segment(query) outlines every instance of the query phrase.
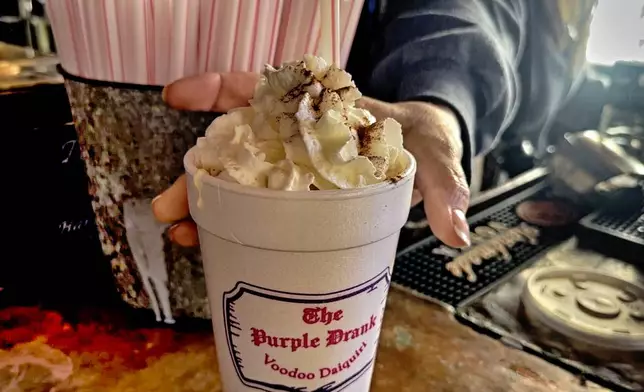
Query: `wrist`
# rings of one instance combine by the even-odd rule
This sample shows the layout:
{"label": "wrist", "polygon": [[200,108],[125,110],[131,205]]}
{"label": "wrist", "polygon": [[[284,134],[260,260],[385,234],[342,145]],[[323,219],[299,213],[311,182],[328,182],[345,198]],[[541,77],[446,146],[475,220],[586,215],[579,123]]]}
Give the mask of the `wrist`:
{"label": "wrist", "polygon": [[463,132],[463,128],[457,111],[449,105],[438,100],[432,100],[430,101],[412,101],[399,103],[404,117],[409,125],[407,131],[422,132],[434,138],[442,139],[450,145],[456,147],[462,154],[463,142],[462,138]]}

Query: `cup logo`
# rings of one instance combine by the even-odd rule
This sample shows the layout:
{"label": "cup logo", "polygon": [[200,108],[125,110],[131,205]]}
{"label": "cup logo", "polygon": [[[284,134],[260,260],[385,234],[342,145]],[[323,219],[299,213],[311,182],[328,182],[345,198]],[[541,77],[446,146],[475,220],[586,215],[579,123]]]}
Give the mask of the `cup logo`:
{"label": "cup logo", "polygon": [[244,385],[264,391],[315,392],[330,392],[343,390],[369,371],[374,361],[390,280],[390,272],[388,268],[375,277],[359,285],[341,291],[323,294],[306,294],[277,291],[241,282],[223,296],[224,320],[230,354],[240,380]]}

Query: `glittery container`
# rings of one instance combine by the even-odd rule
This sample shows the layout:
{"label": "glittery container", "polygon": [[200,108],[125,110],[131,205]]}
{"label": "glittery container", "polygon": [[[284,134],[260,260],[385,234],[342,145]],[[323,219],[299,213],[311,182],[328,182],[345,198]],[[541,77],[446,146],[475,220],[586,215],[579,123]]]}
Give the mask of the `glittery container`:
{"label": "glittery container", "polygon": [[171,185],[183,172],[183,156],[214,118],[217,114],[178,111],[170,108],[162,101],[161,87],[100,82],[73,76],[60,69],[64,76],[83,159],[90,182],[89,189],[102,249],[110,263],[118,292],[125,302],[133,307],[153,309],[158,319],[172,324],[177,316],[210,318],[199,248],[182,248],[170,242],[167,236],[168,227],[154,221],[149,201]]}

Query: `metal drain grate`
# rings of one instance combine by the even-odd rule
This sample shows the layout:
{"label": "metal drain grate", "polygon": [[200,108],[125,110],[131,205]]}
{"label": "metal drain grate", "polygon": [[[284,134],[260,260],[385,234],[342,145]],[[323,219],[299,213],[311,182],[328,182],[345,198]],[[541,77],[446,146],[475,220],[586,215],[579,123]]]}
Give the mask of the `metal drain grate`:
{"label": "metal drain grate", "polygon": [[640,200],[640,205],[630,206],[623,210],[616,210],[612,207],[589,215],[580,221],[579,243],[580,247],[590,248],[608,256],[638,264],[644,263],[644,200]]}
{"label": "metal drain grate", "polygon": [[605,231],[613,232],[626,239],[629,239],[635,242],[639,242],[644,244],[644,214],[641,209],[644,209],[644,201],[639,214],[635,213],[626,215],[627,214],[613,214],[606,212],[601,212],[595,215],[590,216],[586,222],[592,227],[593,226],[603,229]]}
{"label": "metal drain grate", "polygon": [[[477,282],[470,282],[463,278],[454,277],[444,266],[452,258],[435,254],[431,251],[443,244],[434,237],[428,238],[403,250],[398,254],[392,280],[397,285],[433,300],[455,307],[463,303],[468,299],[490,288],[501,279],[531,260],[546,249],[570,236],[571,230],[559,227],[555,229],[540,228],[541,232],[539,244],[517,243],[510,251],[512,258],[509,262],[498,258],[486,260],[481,265],[473,267],[477,277]],[[522,222],[515,212],[517,205],[526,200],[531,199],[544,198],[546,193],[545,185],[539,184],[514,196],[499,204],[481,212],[470,218],[469,222],[472,229],[492,221],[502,223],[509,227],[516,226]]]}

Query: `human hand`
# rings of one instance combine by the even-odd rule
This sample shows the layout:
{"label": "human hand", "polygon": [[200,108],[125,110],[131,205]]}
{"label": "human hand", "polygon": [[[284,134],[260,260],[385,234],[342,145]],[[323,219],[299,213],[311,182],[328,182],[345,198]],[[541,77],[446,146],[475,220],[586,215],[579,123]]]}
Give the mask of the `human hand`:
{"label": "human hand", "polygon": [[412,206],[423,200],[427,219],[433,234],[447,245],[460,248],[470,245],[469,228],[465,215],[469,205],[469,189],[461,163],[463,152],[460,124],[455,113],[449,107],[425,102],[412,102],[388,103],[363,96],[357,105],[369,110],[378,119],[389,117],[396,119],[402,125],[405,148],[417,159],[417,170]]}
{"label": "human hand", "polygon": [[[414,155],[418,163],[413,204],[425,200],[425,209],[432,232],[447,245],[454,247],[469,246],[469,230],[465,216],[469,201],[469,191],[460,162],[463,152],[458,119],[449,108],[427,102],[405,102],[392,104],[365,97],[359,101],[359,106],[370,110],[376,118],[392,117],[402,124],[405,147]],[[181,110],[225,112],[236,107],[247,106],[259,76],[259,74],[235,72],[231,73],[210,73],[182,79],[167,86],[164,90],[164,100],[171,106]],[[175,224],[169,230],[170,239],[183,246],[194,246],[199,243],[195,223],[190,220],[185,176],[181,176],[170,188],[153,200],[152,207],[155,215],[159,221]]]}
{"label": "human hand", "polygon": [[[211,111],[223,113],[238,107],[247,106],[259,77],[257,73],[236,72],[234,73],[208,73],[181,79],[165,87],[163,91],[163,99],[170,106],[180,110],[199,111]],[[168,232],[170,239],[182,246],[198,246],[198,232],[195,224],[190,218],[188,202],[186,178],[185,174],[180,176],[172,186],[152,200],[152,209],[156,219],[162,222],[172,224]]]}

